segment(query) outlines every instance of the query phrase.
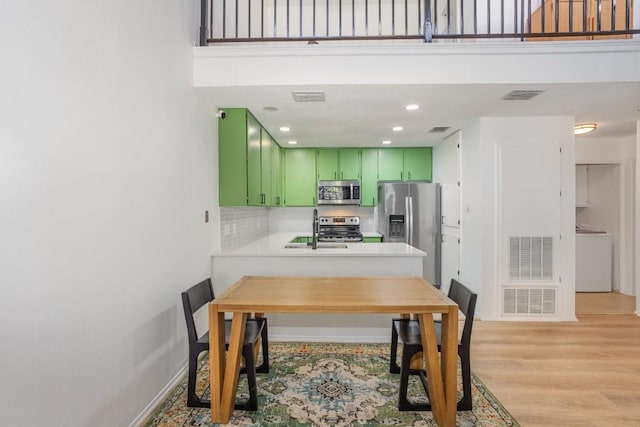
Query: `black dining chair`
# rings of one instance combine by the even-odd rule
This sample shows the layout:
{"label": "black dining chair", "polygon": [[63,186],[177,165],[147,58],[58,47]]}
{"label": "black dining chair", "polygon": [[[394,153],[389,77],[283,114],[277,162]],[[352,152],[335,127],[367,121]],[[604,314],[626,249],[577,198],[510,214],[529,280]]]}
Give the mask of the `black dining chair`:
{"label": "black dining chair", "polygon": [[[203,399],[196,394],[197,365],[199,354],[205,351],[209,351],[209,330],[199,337],[195,324],[194,313],[206,304],[214,300],[214,294],[211,279],[206,279],[181,293],[188,334],[189,348],[189,360],[187,406],[192,407],[210,407],[210,400]],[[269,372],[267,318],[249,318],[246,323],[244,339],[242,349],[242,355],[246,366],[240,370],[240,374],[246,374],[249,388],[249,399],[244,403],[236,403],[234,409],[253,411],[257,410],[257,395],[256,372],[263,373]],[[256,367],[254,350],[258,342],[261,338],[262,354],[262,364]],[[227,350],[231,326],[231,320],[225,320],[225,343]]]}
{"label": "black dining chair", "polygon": [[[428,384],[425,371],[421,369],[411,369],[411,363],[412,357],[423,350],[421,339],[420,326],[417,320],[409,319],[393,319],[392,324],[392,336],[390,360],[390,373],[401,373],[398,409],[402,411],[430,411],[432,406],[428,403],[413,403],[408,400],[407,394],[409,375],[419,375],[423,387],[428,397]],[[476,294],[456,280],[452,278],[448,297],[458,304],[460,311],[464,314],[465,318],[462,334],[458,344],[458,354],[461,364],[463,391],[463,396],[457,403],[457,411],[471,411],[472,409],[470,355],[470,343],[473,320],[477,298]],[[435,327],[439,351],[441,351],[441,321],[435,321]],[[401,367],[397,363],[397,354],[398,340],[403,342]]]}

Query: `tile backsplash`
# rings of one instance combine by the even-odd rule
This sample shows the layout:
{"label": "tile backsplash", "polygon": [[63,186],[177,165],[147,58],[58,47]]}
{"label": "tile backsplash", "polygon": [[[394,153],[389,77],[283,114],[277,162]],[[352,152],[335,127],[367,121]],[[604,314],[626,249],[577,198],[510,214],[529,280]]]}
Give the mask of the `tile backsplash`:
{"label": "tile backsplash", "polygon": [[[230,249],[240,247],[260,238],[265,237],[270,233],[294,231],[311,233],[313,208],[296,208],[292,207],[278,208],[243,207],[232,208],[222,207],[220,211],[220,223],[221,249]],[[377,230],[377,224],[376,209],[372,207],[358,207],[322,206],[318,208],[320,216],[345,216],[354,215],[360,217],[361,231],[370,232]]]}
{"label": "tile backsplash", "polygon": [[268,232],[268,208],[254,207],[234,207],[232,208],[220,208],[220,223],[221,249],[230,249],[243,246],[257,239],[267,236]]}

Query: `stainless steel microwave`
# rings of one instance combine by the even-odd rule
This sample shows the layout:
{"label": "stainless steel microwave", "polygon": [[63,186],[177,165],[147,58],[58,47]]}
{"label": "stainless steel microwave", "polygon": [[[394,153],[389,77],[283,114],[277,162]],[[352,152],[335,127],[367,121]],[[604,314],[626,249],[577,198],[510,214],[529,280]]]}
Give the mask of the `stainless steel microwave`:
{"label": "stainless steel microwave", "polygon": [[318,205],[360,205],[361,196],[360,195],[361,191],[360,181],[318,181]]}

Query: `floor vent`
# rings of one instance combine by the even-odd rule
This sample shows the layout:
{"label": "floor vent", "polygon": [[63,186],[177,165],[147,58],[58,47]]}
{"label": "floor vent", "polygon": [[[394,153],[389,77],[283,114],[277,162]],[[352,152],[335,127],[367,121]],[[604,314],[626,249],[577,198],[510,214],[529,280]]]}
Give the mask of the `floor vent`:
{"label": "floor vent", "polygon": [[325,102],[325,92],[321,91],[297,91],[292,93],[292,95],[294,102]]}
{"label": "floor vent", "polygon": [[503,291],[503,314],[512,315],[556,315],[556,294],[555,289],[549,288],[505,288]]}
{"label": "floor vent", "polygon": [[526,101],[531,99],[535,97],[544,92],[544,90],[515,90],[510,92],[503,97],[503,100],[507,100],[509,101],[513,100]]}
{"label": "floor vent", "polygon": [[511,236],[509,242],[509,281],[551,281],[553,278],[553,237],[532,236],[534,237]]}

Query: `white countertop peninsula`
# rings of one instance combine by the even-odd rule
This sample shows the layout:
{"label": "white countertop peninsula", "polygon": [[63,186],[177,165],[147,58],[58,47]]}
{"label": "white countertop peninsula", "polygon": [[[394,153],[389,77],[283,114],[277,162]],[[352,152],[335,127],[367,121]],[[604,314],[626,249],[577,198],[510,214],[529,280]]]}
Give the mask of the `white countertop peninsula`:
{"label": "white countertop peninsula", "polygon": [[[351,256],[358,257],[382,256],[399,257],[424,257],[426,253],[404,243],[373,243],[351,242],[344,243],[348,248],[330,248],[324,247],[314,250],[307,248],[285,248],[293,239],[299,236],[306,236],[310,233],[301,232],[297,233],[287,232],[289,233],[275,233],[244,246],[229,250],[214,252],[213,257],[257,256],[266,257],[306,257],[310,256],[315,257]],[[322,242],[318,245],[322,246]]]}
{"label": "white countertop peninsula", "polygon": [[[284,248],[288,243],[298,236],[307,236],[308,232],[288,232],[286,233],[275,233],[244,246],[235,249],[219,251],[212,254],[212,276],[215,293],[219,294],[245,275],[298,276],[417,276],[422,277],[425,252],[403,243],[346,243],[347,248],[321,248],[314,250],[306,247]],[[305,341],[385,342],[389,340],[392,316],[378,315],[315,315],[267,314],[270,338],[276,340]]]}

